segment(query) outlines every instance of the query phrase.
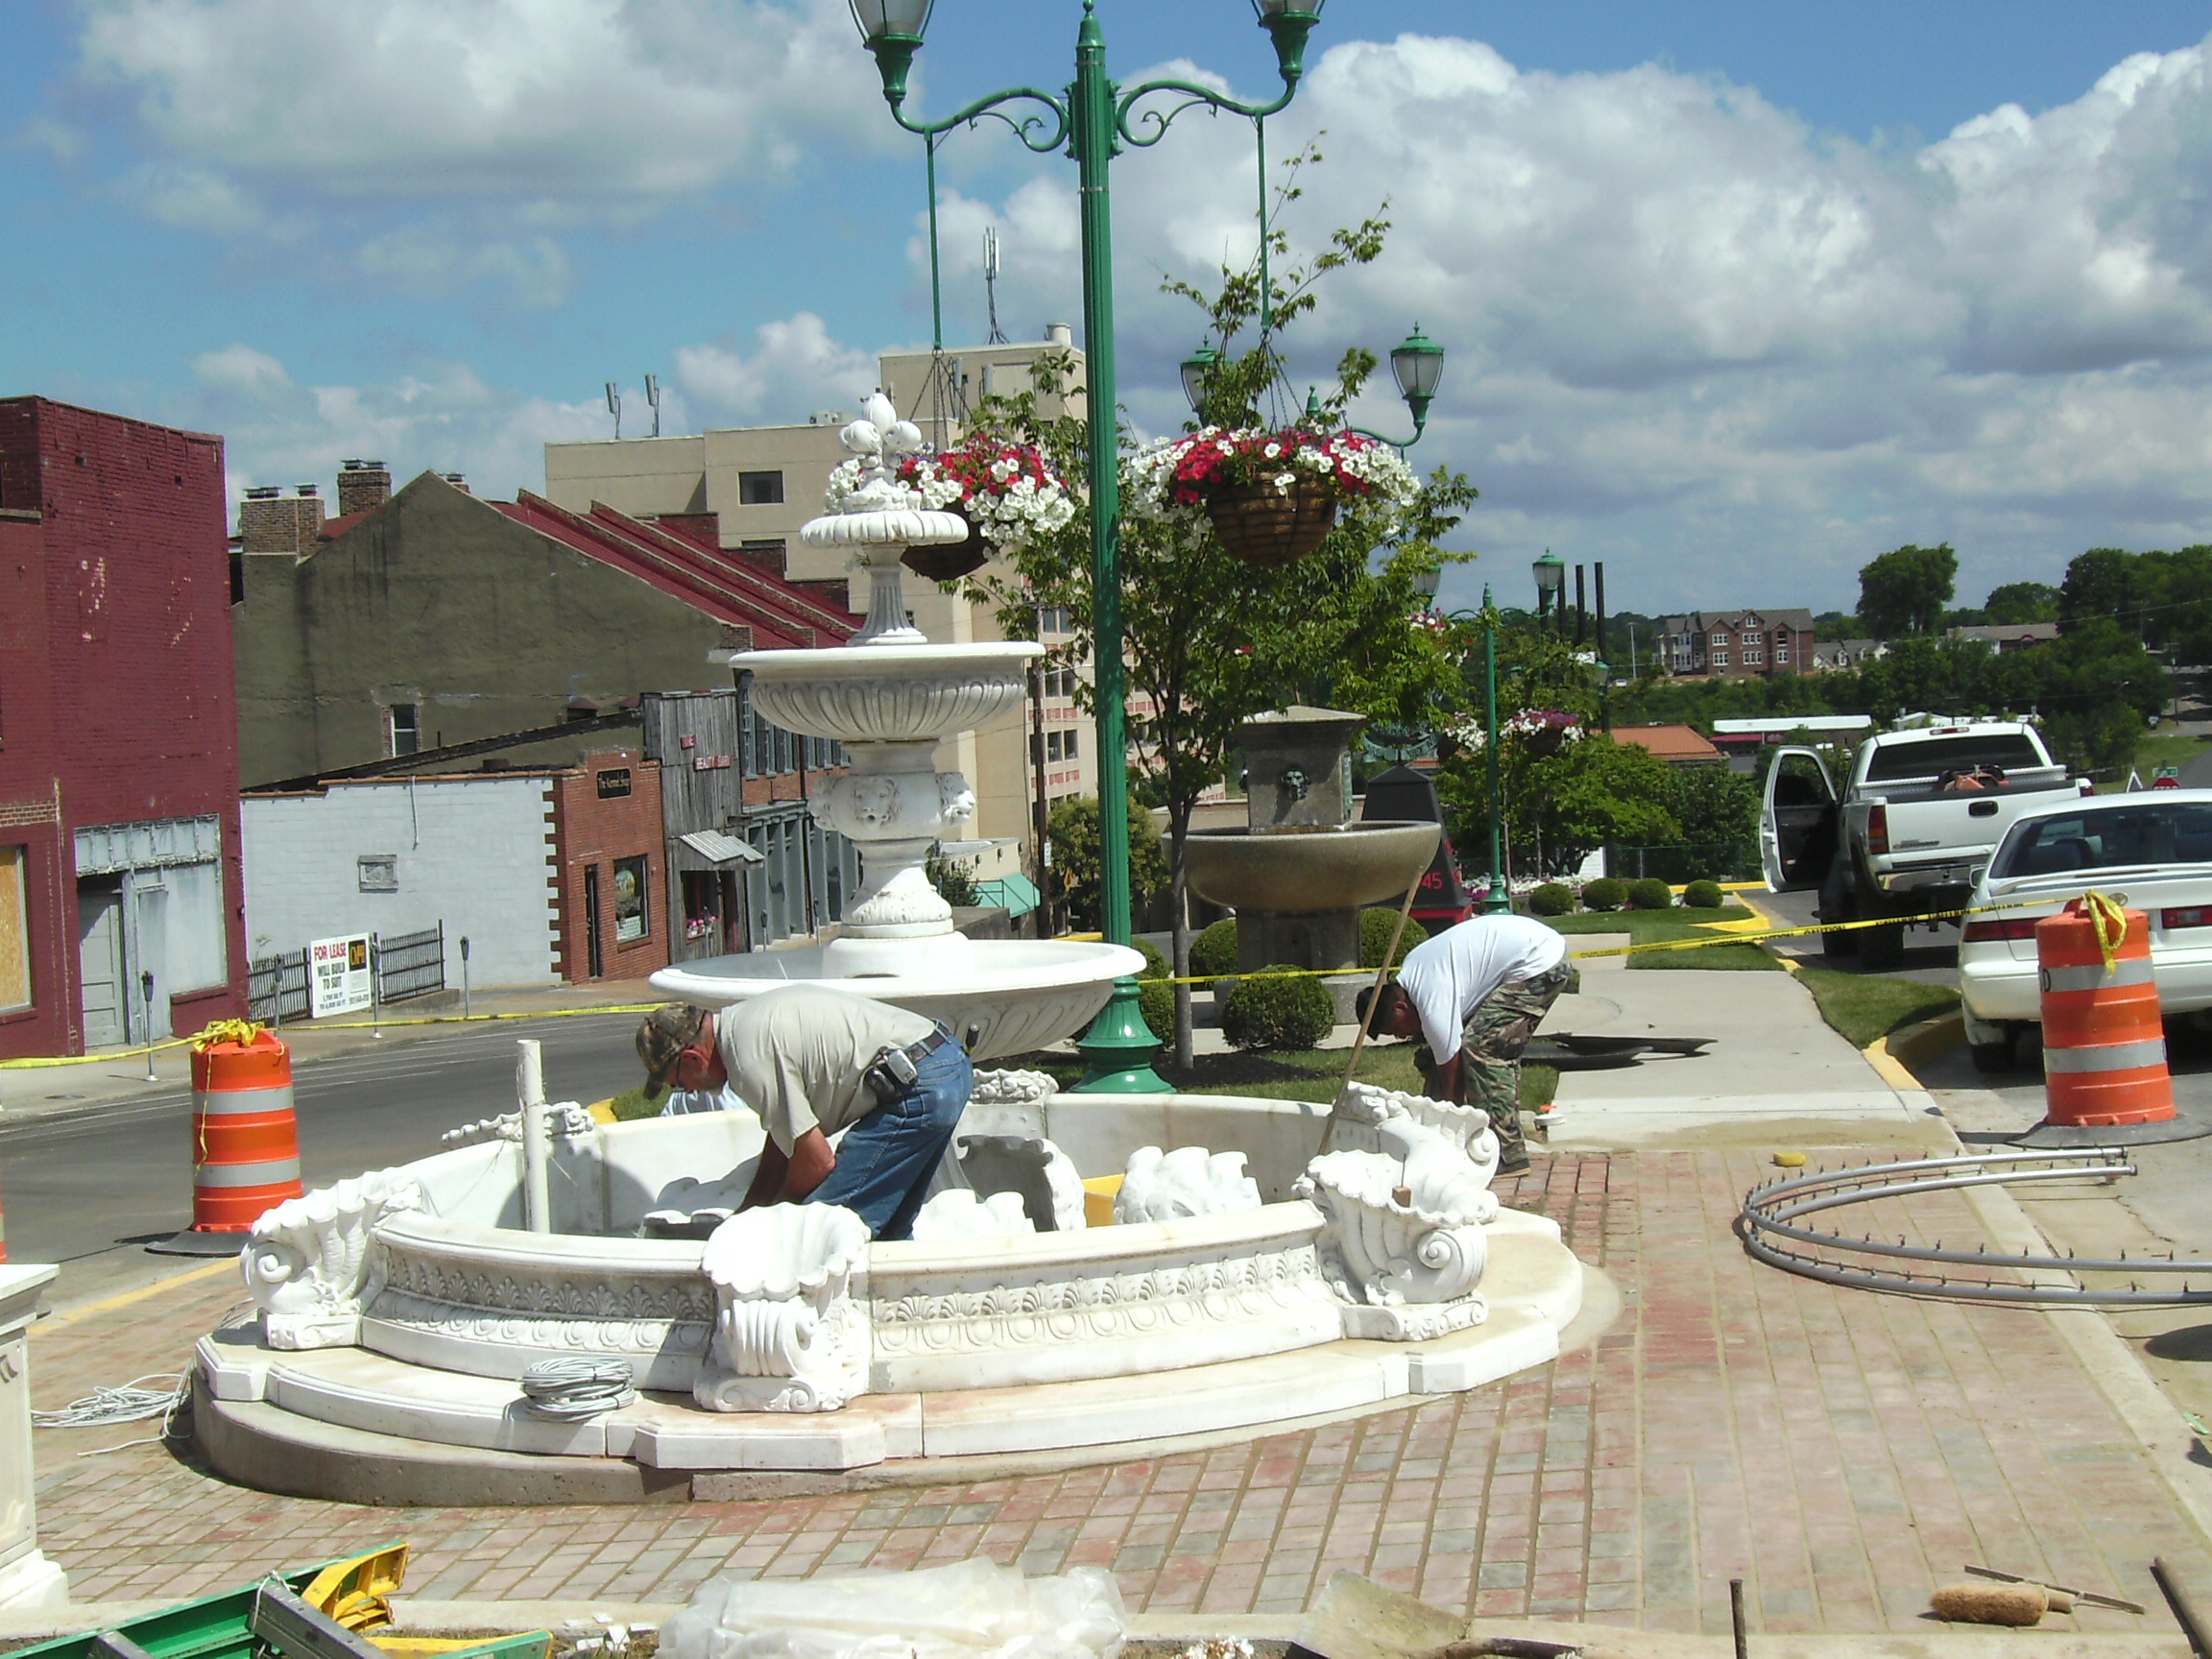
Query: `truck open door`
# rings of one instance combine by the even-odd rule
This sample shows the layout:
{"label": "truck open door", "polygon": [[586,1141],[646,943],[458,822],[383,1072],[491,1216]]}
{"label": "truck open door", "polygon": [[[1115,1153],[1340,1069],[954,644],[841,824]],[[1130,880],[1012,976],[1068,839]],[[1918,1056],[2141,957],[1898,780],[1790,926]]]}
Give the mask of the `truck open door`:
{"label": "truck open door", "polygon": [[1837,850],[1839,815],[1836,786],[1819,753],[1810,748],[1786,748],[1777,752],[1767,772],[1760,828],[1760,846],[1763,873],[1770,893],[1817,888],[1824,881]]}

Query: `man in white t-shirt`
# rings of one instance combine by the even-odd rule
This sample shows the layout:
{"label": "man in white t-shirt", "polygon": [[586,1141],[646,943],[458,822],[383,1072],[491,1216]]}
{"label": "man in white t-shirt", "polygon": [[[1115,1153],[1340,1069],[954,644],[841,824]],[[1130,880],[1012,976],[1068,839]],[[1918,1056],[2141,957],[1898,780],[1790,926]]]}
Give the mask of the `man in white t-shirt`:
{"label": "man in white t-shirt", "polygon": [[[1519,1118],[1520,1058],[1530,1036],[1572,977],[1564,936],[1535,919],[1505,914],[1477,916],[1421,943],[1407,955],[1395,982],[1383,984],[1370,1027],[1376,1032],[1425,1039],[1416,1060],[1432,1097],[1484,1107],[1501,1146],[1501,1173],[1524,1171],[1529,1165]],[[1364,1019],[1372,992],[1363,992],[1358,1006]]]}
{"label": "man in white t-shirt", "polygon": [[729,1088],[758,1114],[769,1138],[742,1208],[781,1202],[836,1204],[855,1212],[878,1239],[905,1238],[973,1089],[973,1066],[966,1052],[944,1027],[906,1009],[817,985],[794,982],[712,1013],[684,1005],[659,1007],[642,1022],[636,1040],[651,1096],[671,1086],[695,1092]]}

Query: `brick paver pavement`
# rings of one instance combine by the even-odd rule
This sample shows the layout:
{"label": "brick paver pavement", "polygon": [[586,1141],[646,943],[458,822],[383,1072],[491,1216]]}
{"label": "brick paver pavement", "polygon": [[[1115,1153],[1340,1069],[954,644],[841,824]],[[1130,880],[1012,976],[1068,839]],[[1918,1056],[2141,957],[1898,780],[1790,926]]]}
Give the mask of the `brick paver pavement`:
{"label": "brick paver pavement", "polygon": [[[81,1458],[139,1430],[39,1431],[40,1533],[81,1599],[194,1594],[401,1534],[415,1543],[410,1593],[435,1599],[538,1598],[679,1600],[714,1574],[786,1575],[935,1564],[980,1552],[1036,1574],[1090,1563],[1115,1571],[1130,1607],[1157,1613],[1297,1612],[1339,1568],[1481,1616],[1564,1617],[1677,1630],[1725,1630],[1728,1578],[1744,1577],[1753,1626],[1772,1631],[1920,1629],[1930,1589],[1972,1560],[2157,1602],[2145,1564],[2162,1553],[2192,1577],[2212,1568],[2200,1539],[2072,1352],[2033,1310],[1961,1308],[1833,1288],[1745,1259],[1728,1228],[1741,1191],[1762,1176],[1751,1153],[1706,1150],[1539,1158],[1506,1200],[1554,1214],[1580,1255],[1602,1264],[1623,1292],[1626,1311],[1590,1349],[1475,1393],[1223,1449],[1017,1479],[745,1503],[398,1512],[273,1497],[222,1484],[152,1445]],[[180,1361],[238,1293],[220,1276],[134,1306],[48,1323],[34,1334],[34,1381],[41,1406]],[[1948,1240],[1976,1236],[1964,1206],[1939,1196],[1919,1216]],[[2132,1616],[2086,1609],[2081,1628],[2132,1628]]]}

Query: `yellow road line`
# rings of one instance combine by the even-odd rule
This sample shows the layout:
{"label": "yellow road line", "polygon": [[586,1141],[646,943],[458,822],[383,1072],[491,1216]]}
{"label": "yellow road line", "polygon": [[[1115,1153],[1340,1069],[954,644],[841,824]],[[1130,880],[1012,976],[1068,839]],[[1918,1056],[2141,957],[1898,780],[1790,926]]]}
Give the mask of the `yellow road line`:
{"label": "yellow road line", "polygon": [[[239,1271],[235,1258],[222,1258],[179,1274],[162,1279],[133,1290],[125,1292],[51,1316],[34,1329],[49,1329],[144,1301],[187,1284],[227,1272],[235,1275]],[[248,1236],[240,1234],[242,1247]]]}

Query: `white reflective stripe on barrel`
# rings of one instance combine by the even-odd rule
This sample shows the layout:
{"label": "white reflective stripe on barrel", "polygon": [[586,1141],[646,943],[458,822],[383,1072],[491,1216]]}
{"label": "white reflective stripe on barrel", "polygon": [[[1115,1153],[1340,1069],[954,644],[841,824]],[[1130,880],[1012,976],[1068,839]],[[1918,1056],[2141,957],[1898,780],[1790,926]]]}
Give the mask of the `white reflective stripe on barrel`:
{"label": "white reflective stripe on barrel", "polygon": [[301,1166],[298,1158],[247,1164],[194,1165],[194,1186],[209,1188],[247,1188],[300,1181]]}
{"label": "white reflective stripe on barrel", "polygon": [[2099,965],[2062,966],[2041,969],[2040,989],[2047,993],[2068,993],[2153,983],[2152,963],[2146,957],[2118,962],[2109,974]]}
{"label": "white reflective stripe on barrel", "polygon": [[2166,1045],[2158,1039],[2080,1047],[2045,1047],[2044,1064],[2047,1072],[2074,1073],[2142,1069],[2166,1064]]}
{"label": "white reflective stripe on barrel", "polygon": [[295,1110],[292,1085],[285,1084],[266,1089],[248,1091],[195,1092],[193,1098],[196,1115],[210,1116],[268,1113],[280,1111],[289,1113]]}

